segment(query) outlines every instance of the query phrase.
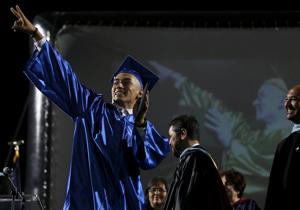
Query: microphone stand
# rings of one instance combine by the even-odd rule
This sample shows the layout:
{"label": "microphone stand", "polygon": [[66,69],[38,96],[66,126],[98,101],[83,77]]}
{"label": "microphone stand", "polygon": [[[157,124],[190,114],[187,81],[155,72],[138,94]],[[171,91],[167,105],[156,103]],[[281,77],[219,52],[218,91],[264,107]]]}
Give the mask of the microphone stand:
{"label": "microphone stand", "polygon": [[[10,147],[6,161],[5,165],[3,169],[3,173],[6,177],[8,180],[11,187],[11,194],[12,198],[11,203],[11,210],[14,210],[15,208],[15,200],[19,198],[21,201],[21,205],[23,210],[23,197],[21,193],[19,192],[18,188],[15,184],[13,180],[14,170],[16,162],[19,157],[19,146],[24,143],[24,140],[19,140],[21,141],[12,141],[8,142],[8,145],[10,145]],[[13,150],[15,150],[15,154],[18,154],[14,159],[12,162],[12,163],[11,167],[8,167],[11,156]]]}
{"label": "microphone stand", "polygon": [[[17,190],[17,188],[13,182],[11,178],[13,174],[14,170],[13,172],[15,162],[13,160],[13,164],[11,168],[8,167],[13,150],[19,152],[19,146],[22,144],[24,144],[24,140],[16,141],[15,140],[19,132],[27,109],[29,102],[29,98],[27,95],[25,104],[22,110],[22,112],[18,122],[17,127],[14,134],[13,141],[8,142],[8,146],[9,144],[10,146],[4,165],[3,171],[4,175],[6,175],[11,185],[14,189],[14,190]],[[21,194],[19,193],[21,197],[22,198]],[[14,195],[13,198],[14,200]],[[18,191],[14,191],[16,192]]]}
{"label": "microphone stand", "polygon": [[[15,199],[20,197],[21,201],[21,206],[22,210],[25,210],[25,202],[27,202],[26,197],[28,196],[32,197],[30,201],[38,201],[39,206],[40,210],[44,210],[45,209],[38,195],[37,194],[31,195],[33,194],[25,195],[22,191],[22,193],[19,192],[17,187],[14,183],[12,179],[13,174],[16,161],[17,160],[13,160],[13,162],[12,167],[8,167],[13,149],[18,152],[19,152],[19,145],[24,144],[24,140],[22,140],[16,141],[14,140],[7,143],[11,146],[10,147],[4,166],[3,170],[3,174],[8,178],[8,180],[12,187],[12,201],[11,210],[14,210],[15,204]],[[16,131],[15,131],[13,139],[17,139],[16,138],[19,132],[29,104],[29,97],[27,96],[25,104],[22,110],[22,112],[17,125]]]}
{"label": "microphone stand", "polygon": [[[13,177],[16,160],[14,160],[13,163],[12,167],[7,167],[7,166],[3,168],[3,173],[7,178],[12,188],[11,191],[12,198],[11,203],[11,210],[15,210],[15,201],[16,199],[20,199],[21,201],[21,209],[24,210],[25,210],[25,202],[27,202],[26,197],[31,197],[31,200],[29,201],[37,201],[41,210],[44,210],[44,207],[38,195],[34,194],[35,195],[26,195],[20,192],[14,182],[12,177]],[[24,140],[19,140],[21,141],[12,141],[7,143],[12,146],[11,147],[11,148],[14,147],[14,150],[18,152],[19,150],[19,146],[22,144],[24,144]],[[11,155],[11,151],[8,155],[10,156]],[[9,160],[10,158],[8,157],[7,159]]]}
{"label": "microphone stand", "polygon": [[[14,171],[15,163],[18,161],[14,160],[11,168],[9,167],[8,167],[10,160],[13,149],[14,150],[18,152],[19,152],[19,146],[22,144],[24,144],[24,140],[17,141],[13,140],[13,141],[8,142],[8,146],[9,144],[10,146],[7,156],[4,166],[3,171],[3,173],[7,178],[12,188],[11,195],[12,193],[11,210],[14,210],[15,206],[15,201],[16,197],[21,199],[21,204],[22,210],[24,209],[24,204],[23,206],[24,199],[20,192],[19,192],[17,187],[14,183],[12,179],[12,178]],[[16,138],[18,134],[25,115],[29,102],[29,98],[27,95],[25,105],[22,110],[22,112],[17,125],[16,131],[15,131],[13,139],[17,139]]]}
{"label": "microphone stand", "polygon": [[12,168],[6,167],[3,169],[3,173],[7,178],[12,188],[11,193],[12,197],[11,204],[11,210],[14,210],[15,208],[15,199],[19,199],[18,198],[22,201],[21,204],[23,210],[23,198],[22,194],[19,191],[17,187],[14,183],[12,179],[13,174],[14,172]]}

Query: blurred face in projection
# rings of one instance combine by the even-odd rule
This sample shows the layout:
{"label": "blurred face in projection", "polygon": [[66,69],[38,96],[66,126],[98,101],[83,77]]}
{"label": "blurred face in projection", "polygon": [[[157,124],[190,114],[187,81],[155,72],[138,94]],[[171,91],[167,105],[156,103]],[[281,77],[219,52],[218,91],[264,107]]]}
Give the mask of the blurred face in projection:
{"label": "blurred face in projection", "polygon": [[298,85],[289,90],[286,96],[284,104],[286,111],[287,114],[286,115],[287,119],[297,124],[299,124],[300,122],[300,85]]}
{"label": "blurred face in projection", "polygon": [[284,114],[284,110],[282,102],[284,95],[283,91],[279,89],[279,88],[272,85],[266,84],[265,84],[260,87],[256,98],[253,102],[254,107],[255,105],[256,111],[256,119],[264,122],[267,123],[279,118],[280,119],[279,115],[283,115]]}
{"label": "blurred face in projection", "polygon": [[114,78],[111,92],[112,90],[112,100],[120,106],[124,108],[131,109],[133,109],[133,107],[138,98],[141,97],[142,93],[141,85],[135,76],[131,74],[127,73],[120,73]]}

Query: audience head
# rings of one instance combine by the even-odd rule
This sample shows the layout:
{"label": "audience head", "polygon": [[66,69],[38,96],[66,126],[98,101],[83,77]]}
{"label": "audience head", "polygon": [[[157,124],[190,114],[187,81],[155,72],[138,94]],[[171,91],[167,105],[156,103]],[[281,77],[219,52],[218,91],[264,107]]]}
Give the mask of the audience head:
{"label": "audience head", "polygon": [[230,201],[232,204],[239,200],[243,195],[246,186],[246,182],[244,176],[239,172],[232,169],[230,170],[220,171],[220,175],[222,179],[222,181],[224,185]]}
{"label": "audience head", "polygon": [[159,209],[163,209],[164,206],[166,201],[168,188],[168,184],[166,180],[164,178],[160,177],[153,177],[148,183],[145,194],[146,194],[146,203],[147,209],[153,209],[157,210]]}

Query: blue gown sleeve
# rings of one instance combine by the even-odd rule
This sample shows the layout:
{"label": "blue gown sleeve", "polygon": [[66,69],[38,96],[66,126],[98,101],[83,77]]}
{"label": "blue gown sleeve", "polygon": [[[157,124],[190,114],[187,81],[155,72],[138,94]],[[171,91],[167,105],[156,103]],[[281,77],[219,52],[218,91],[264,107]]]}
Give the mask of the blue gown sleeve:
{"label": "blue gown sleeve", "polygon": [[132,137],[133,139],[133,143],[132,147],[133,149],[134,155],[140,168],[144,169],[145,170],[154,168],[166,157],[170,150],[170,145],[169,147],[168,139],[162,136],[155,128],[152,123],[148,120],[147,123],[147,127],[146,125],[144,136],[141,136],[137,129],[133,129],[133,133]]}
{"label": "blue gown sleeve", "polygon": [[32,57],[28,62],[25,67],[25,75],[34,83],[36,87],[57,105],[65,112],[75,120],[75,118],[84,114],[91,104],[97,95],[92,91],[87,88],[83,85],[80,82],[73,71],[69,63],[65,60],[63,58],[57,50],[51,46],[50,42],[45,42],[40,52],[35,51]]}

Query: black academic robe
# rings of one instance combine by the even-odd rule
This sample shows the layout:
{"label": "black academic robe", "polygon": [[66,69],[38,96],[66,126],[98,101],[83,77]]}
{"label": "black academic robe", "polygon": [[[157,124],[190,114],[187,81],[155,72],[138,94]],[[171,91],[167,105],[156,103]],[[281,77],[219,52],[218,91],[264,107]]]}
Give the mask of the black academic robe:
{"label": "black academic robe", "polygon": [[203,148],[198,145],[189,149],[180,157],[180,162],[175,171],[173,180],[170,187],[165,207],[166,210],[227,210],[232,209],[228,199],[223,185],[217,169],[214,164],[214,162],[208,153]]}
{"label": "black academic robe", "polygon": [[300,209],[299,195],[300,183],[300,132],[294,132],[285,139],[278,144],[273,162],[269,180],[267,195],[265,205],[265,210],[269,210],[280,209],[284,210],[295,209]]}

